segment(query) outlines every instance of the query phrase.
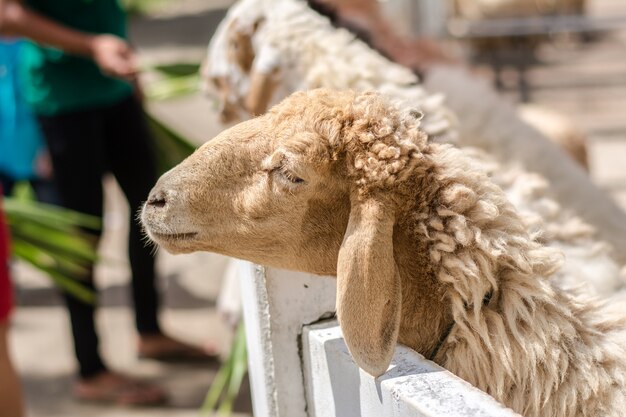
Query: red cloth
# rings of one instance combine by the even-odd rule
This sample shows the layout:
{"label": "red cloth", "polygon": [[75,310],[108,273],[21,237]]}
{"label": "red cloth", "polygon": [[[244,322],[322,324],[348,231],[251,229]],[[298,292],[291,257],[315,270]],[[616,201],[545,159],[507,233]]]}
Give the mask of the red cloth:
{"label": "red cloth", "polygon": [[[3,323],[7,321],[13,305],[13,297],[11,284],[9,278],[9,240],[8,229],[5,220],[0,200],[0,323]],[[0,188],[0,198],[2,196]]]}

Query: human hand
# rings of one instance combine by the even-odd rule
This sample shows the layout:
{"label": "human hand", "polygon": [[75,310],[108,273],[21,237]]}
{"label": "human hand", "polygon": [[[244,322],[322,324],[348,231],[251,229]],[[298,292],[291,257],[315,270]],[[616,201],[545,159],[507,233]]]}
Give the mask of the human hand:
{"label": "human hand", "polygon": [[36,157],[34,163],[34,169],[36,174],[38,178],[49,181],[53,178],[54,173],[51,158],[48,150],[42,150]]}
{"label": "human hand", "polygon": [[91,40],[91,56],[104,74],[114,77],[125,79],[131,81],[135,80],[137,73],[137,68],[134,53],[129,44],[123,39],[113,35],[104,34],[102,35],[95,35]]}

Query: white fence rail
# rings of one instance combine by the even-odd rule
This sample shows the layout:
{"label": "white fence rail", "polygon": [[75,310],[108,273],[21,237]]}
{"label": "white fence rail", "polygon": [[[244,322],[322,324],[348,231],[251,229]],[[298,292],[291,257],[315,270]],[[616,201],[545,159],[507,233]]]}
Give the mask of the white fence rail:
{"label": "white fence rail", "polygon": [[242,262],[242,291],[247,337],[254,413],[256,417],[370,417],[512,417],[518,415],[505,408],[491,397],[411,350],[399,345],[389,370],[379,378],[374,378],[358,368],[353,361],[343,340],[341,331],[335,320],[329,320],[335,308],[335,279],[256,266]]}

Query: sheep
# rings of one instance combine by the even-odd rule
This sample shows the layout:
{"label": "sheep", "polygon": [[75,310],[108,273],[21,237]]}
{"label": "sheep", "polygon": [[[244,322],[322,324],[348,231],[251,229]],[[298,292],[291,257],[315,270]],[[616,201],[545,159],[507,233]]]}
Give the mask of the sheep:
{"label": "sheep", "polygon": [[253,115],[262,114],[266,109],[295,91],[320,87],[357,90],[376,89],[397,98],[419,102],[427,117],[424,121],[424,128],[430,136],[445,136],[440,140],[455,141],[452,125],[455,117],[442,105],[443,95],[429,94],[419,85],[419,80],[409,69],[391,62],[371,49],[346,30],[335,30],[327,19],[310,9],[303,0],[241,0],[229,9],[227,16],[219,25],[208,47],[207,59],[201,69],[204,89],[208,91],[217,86],[222,103],[221,118],[226,123]]}
{"label": "sheep", "polygon": [[[207,59],[202,70],[204,80],[209,84],[215,84],[222,95],[222,115],[225,120],[246,116],[245,107],[252,113],[263,113],[269,104],[293,91],[321,86],[341,89],[350,88],[359,90],[376,89],[424,110],[423,128],[432,140],[479,146],[500,156],[500,160],[514,159],[519,155],[526,156],[533,150],[546,151],[549,157],[543,164],[565,166],[563,177],[568,176],[569,165],[561,163],[562,158],[554,148],[535,132],[516,127],[522,122],[505,123],[502,117],[485,132],[481,130],[483,120],[489,120],[490,110],[474,114],[467,102],[468,96],[458,82],[451,83],[466,101],[455,99],[451,103],[464,105],[462,114],[455,115],[444,106],[442,94],[428,94],[411,71],[387,60],[346,31],[333,29],[328,20],[308,8],[304,2],[289,0],[242,0],[230,9],[226,18],[219,26],[209,46]],[[548,190],[544,183],[540,190],[511,198],[526,211],[549,206],[554,214],[544,220],[557,232],[545,237],[549,244],[559,247],[572,255],[567,265],[585,264],[586,268],[575,268],[581,282],[594,282],[595,291],[606,294],[623,285],[623,280],[618,278],[618,265],[611,259],[609,246],[601,244],[587,225],[576,221],[568,211],[564,213],[556,202],[548,202]],[[598,207],[595,211],[601,225],[614,218],[614,224],[602,231],[611,243],[620,242],[616,247],[621,261],[626,259],[626,240],[618,232],[625,229],[626,217],[613,210],[612,216],[601,216],[608,210]],[[502,115],[503,110],[493,94],[481,90],[474,97],[487,97],[496,114]],[[515,170],[519,182],[537,183],[533,176],[519,168]],[[576,182],[586,188],[594,187],[587,178]],[[505,135],[501,133],[510,126],[515,126],[515,131]],[[472,80],[461,77],[464,83],[472,88]],[[562,200],[569,201],[574,198],[561,193]],[[603,203],[608,199],[596,196],[594,201]],[[572,229],[577,229],[578,238],[573,238]],[[446,82],[431,77],[438,85]],[[624,225],[613,228],[623,218]],[[606,277],[606,281],[599,282],[598,277]],[[528,143],[532,144],[530,151],[525,148]],[[442,69],[435,74],[446,74]],[[569,234],[558,233],[566,229]],[[519,187],[510,189],[517,193]],[[456,123],[457,117],[464,123]],[[502,140],[510,137],[516,140]]]}
{"label": "sheep", "polygon": [[559,267],[559,253],[535,240],[512,204],[472,158],[452,145],[429,142],[414,109],[394,104],[380,94],[315,90],[295,93],[265,114],[224,131],[158,180],[140,215],[149,238],[169,252],[211,251],[271,266],[337,277],[337,313],[347,346],[358,366],[376,377],[386,371],[398,341],[444,367],[526,417],[621,416],[626,408],[626,312],[622,306],[610,312],[602,303],[583,293],[564,290],[549,279]]}

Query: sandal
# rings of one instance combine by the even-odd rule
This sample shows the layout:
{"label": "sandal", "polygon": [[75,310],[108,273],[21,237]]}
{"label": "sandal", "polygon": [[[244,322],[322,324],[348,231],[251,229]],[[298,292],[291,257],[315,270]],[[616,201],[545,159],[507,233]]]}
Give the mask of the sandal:
{"label": "sandal", "polygon": [[189,345],[164,335],[156,336],[143,336],[139,348],[139,358],[144,359],[150,359],[168,363],[192,363],[216,361],[219,357],[218,350],[213,346],[209,345],[203,349]]}
{"label": "sandal", "polygon": [[79,381],[74,385],[74,394],[75,398],[81,401],[92,402],[125,406],[151,406],[164,404],[166,400],[166,393],[160,388],[150,384],[141,382],[119,374],[106,371],[91,378]]}

